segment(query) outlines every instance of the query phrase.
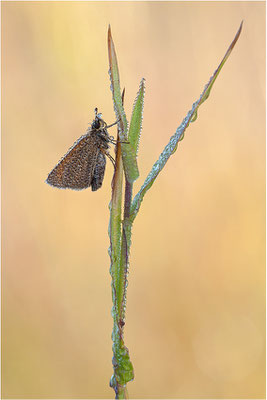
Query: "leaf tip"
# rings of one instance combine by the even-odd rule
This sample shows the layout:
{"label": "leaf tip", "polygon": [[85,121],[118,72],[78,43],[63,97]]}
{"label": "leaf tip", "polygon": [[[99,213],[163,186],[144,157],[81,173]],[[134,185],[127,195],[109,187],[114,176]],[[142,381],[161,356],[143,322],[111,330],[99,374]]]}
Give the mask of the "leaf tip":
{"label": "leaf tip", "polygon": [[112,41],[111,27],[109,23],[108,28],[108,41],[109,47],[111,45]]}
{"label": "leaf tip", "polygon": [[235,37],[232,42],[231,45],[230,45],[228,50],[227,53],[230,53],[234,47],[237,41],[238,40],[242,30],[243,24],[243,20],[242,20],[238,30],[235,36]]}
{"label": "leaf tip", "polygon": [[142,78],[140,84],[140,88],[144,89],[145,87],[145,82],[146,82],[145,78]]}
{"label": "leaf tip", "polygon": [[244,20],[242,20],[239,27],[238,31],[236,35],[237,38],[237,40],[242,30],[243,26],[243,24]]}
{"label": "leaf tip", "polygon": [[124,104],[125,88],[124,86],[121,97],[122,99],[122,104]]}

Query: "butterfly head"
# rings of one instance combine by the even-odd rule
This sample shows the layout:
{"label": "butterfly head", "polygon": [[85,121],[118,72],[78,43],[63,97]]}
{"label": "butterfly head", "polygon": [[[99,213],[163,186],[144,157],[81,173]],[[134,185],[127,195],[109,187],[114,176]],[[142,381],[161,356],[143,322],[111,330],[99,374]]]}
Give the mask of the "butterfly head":
{"label": "butterfly head", "polygon": [[91,128],[94,129],[98,130],[99,129],[103,129],[106,125],[105,121],[102,118],[102,114],[100,113],[98,113],[98,109],[96,107],[95,110],[95,118],[93,122],[92,123]]}

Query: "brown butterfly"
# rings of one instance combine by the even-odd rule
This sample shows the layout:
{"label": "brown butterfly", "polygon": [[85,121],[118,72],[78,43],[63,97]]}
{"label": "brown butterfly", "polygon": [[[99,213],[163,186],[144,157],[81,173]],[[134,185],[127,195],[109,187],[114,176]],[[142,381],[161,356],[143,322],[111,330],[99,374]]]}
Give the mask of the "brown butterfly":
{"label": "brown butterfly", "polygon": [[77,190],[81,190],[91,186],[92,191],[98,190],[102,185],[105,171],[106,161],[106,156],[108,156],[114,164],[114,160],[108,151],[109,147],[109,143],[115,144],[116,142],[113,137],[108,134],[107,129],[118,123],[116,122],[108,126],[96,108],[95,111],[95,118],[88,129],[86,134],[80,137],[69,150],[50,173],[46,181],[50,185],[59,188],[67,188]]}

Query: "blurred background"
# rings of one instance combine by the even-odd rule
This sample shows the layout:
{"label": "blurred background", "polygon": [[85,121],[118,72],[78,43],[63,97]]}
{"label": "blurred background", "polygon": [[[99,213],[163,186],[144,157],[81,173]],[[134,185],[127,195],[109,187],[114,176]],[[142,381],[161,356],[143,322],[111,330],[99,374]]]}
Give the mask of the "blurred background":
{"label": "blurred background", "polygon": [[[265,394],[265,2],[2,2],[2,251],[2,398],[113,398],[115,393],[108,387],[112,369],[110,261],[107,250],[109,246],[108,227],[113,168],[108,159],[103,188],[97,192],[58,190],[44,183],[46,176],[77,138],[84,133],[94,117],[94,108],[98,107],[108,124],[115,121],[108,73],[107,32],[110,23],[118,57],[122,87],[126,86],[125,107],[129,119],[141,78],[147,78],[143,125],[138,159],[141,178],[134,184],[137,192],[153,164],[220,62],[243,20],[243,32],[214,86],[209,99],[201,106],[197,121],[191,124],[177,150],[145,198],[133,228],[125,333],[125,339],[135,370],[135,380],[127,385],[131,398],[263,398]],[[117,135],[115,127],[110,129],[110,135]]]}

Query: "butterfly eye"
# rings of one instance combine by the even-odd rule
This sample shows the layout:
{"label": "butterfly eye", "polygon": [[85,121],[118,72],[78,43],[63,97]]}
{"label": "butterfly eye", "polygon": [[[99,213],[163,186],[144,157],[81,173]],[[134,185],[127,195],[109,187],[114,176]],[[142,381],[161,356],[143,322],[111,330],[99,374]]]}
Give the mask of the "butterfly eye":
{"label": "butterfly eye", "polygon": [[92,126],[93,129],[99,129],[100,127],[100,122],[98,118],[96,117],[97,118],[93,121]]}

